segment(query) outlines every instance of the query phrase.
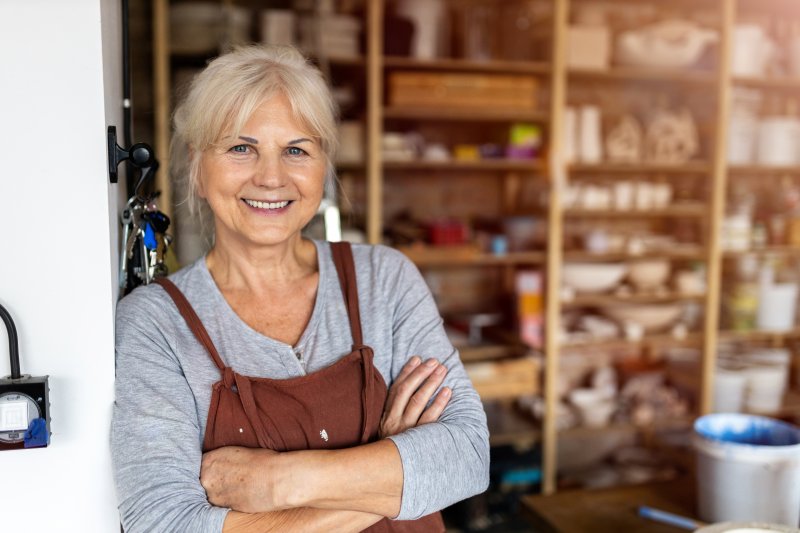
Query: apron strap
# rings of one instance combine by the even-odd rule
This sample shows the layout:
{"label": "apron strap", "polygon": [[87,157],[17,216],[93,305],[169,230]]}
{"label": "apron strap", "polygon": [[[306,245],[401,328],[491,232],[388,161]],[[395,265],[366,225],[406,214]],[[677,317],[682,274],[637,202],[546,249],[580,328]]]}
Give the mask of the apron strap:
{"label": "apron strap", "polygon": [[365,347],[360,350],[362,361],[363,375],[364,385],[362,389],[362,427],[361,444],[367,444],[370,434],[370,422],[369,418],[370,412],[370,406],[372,401],[374,388],[373,351],[370,347]]}
{"label": "apron strap", "polygon": [[359,308],[355,268],[350,242],[336,242],[331,244],[333,259],[336,268],[348,313],[354,350],[363,348],[363,342]]}
{"label": "apron strap", "polygon": [[222,373],[226,367],[205,328],[193,308],[184,295],[173,282],[165,278],[158,278],[153,281],[158,284],[167,292],[174,302],[180,313],[199,342],[206,348],[214,362]]}
{"label": "apron strap", "polygon": [[[247,418],[254,429],[260,447],[273,450],[277,449],[265,428],[261,418],[258,413],[250,381],[247,377],[233,373],[239,396]],[[279,431],[274,434],[279,435]]]}
{"label": "apron strap", "polygon": [[367,443],[370,435],[370,405],[374,392],[374,383],[373,352],[371,348],[363,344],[363,338],[361,326],[355,267],[352,252],[352,248],[349,242],[336,242],[331,244],[332,254],[346,306],[353,340],[353,351],[360,351],[363,376],[362,401],[362,428],[361,443]]}

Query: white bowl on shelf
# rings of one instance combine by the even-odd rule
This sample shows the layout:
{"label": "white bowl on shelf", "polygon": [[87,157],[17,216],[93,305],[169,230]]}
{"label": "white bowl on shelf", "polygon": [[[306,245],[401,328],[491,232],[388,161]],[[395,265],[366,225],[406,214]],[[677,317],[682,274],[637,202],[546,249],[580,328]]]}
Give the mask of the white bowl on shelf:
{"label": "white bowl on shelf", "polygon": [[562,268],[562,283],[576,292],[583,293],[600,293],[610,291],[618,285],[627,273],[627,265],[623,263],[565,263]]}
{"label": "white bowl on shelf", "polygon": [[635,305],[621,305],[607,306],[602,309],[602,313],[623,324],[630,323],[634,323],[643,327],[646,333],[652,333],[664,331],[673,325],[680,317],[683,310],[681,304],[639,304]]}
{"label": "white bowl on shelf", "polygon": [[628,264],[628,278],[635,288],[639,290],[646,291],[656,289],[665,285],[670,275],[671,269],[671,264],[668,259],[646,259],[634,261]]}
{"label": "white bowl on shelf", "polygon": [[623,65],[651,68],[682,68],[691,66],[699,60],[707,47],[718,40],[718,33],[695,24],[689,21],[676,19],[662,21],[642,28],[621,32],[616,39],[615,56],[616,62]]}

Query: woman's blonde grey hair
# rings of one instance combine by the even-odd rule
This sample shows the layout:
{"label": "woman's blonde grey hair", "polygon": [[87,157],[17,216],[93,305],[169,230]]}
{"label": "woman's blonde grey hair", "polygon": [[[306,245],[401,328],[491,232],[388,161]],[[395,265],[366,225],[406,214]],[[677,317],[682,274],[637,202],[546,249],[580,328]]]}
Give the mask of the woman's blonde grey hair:
{"label": "woman's blonde grey hair", "polygon": [[220,140],[223,135],[238,136],[243,126],[265,99],[277,94],[283,94],[289,102],[296,120],[315,137],[327,159],[326,189],[330,191],[334,178],[333,162],[337,139],[337,110],[327,83],[321,72],[292,46],[270,46],[253,45],[238,48],[211,61],[205,69],[193,78],[174,114],[173,158],[172,175],[186,181],[186,199],[190,213],[198,214],[202,205],[198,195],[200,154]]}

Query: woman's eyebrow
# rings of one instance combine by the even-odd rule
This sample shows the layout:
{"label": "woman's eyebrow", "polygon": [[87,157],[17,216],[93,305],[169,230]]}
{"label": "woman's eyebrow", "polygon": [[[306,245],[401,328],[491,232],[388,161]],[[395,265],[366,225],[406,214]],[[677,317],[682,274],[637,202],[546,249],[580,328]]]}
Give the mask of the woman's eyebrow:
{"label": "woman's eyebrow", "polygon": [[258,144],[258,140],[254,138],[245,136],[239,136],[239,140],[240,139],[253,144]]}
{"label": "woman's eyebrow", "polygon": [[300,144],[298,143],[307,142],[314,142],[310,139],[306,138],[300,138],[288,142],[289,145]]}

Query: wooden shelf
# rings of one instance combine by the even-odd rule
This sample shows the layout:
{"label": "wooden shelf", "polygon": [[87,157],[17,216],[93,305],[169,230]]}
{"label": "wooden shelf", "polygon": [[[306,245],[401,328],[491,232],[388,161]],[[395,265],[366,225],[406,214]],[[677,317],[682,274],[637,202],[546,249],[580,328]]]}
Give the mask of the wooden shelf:
{"label": "wooden shelf", "polygon": [[388,119],[409,120],[475,122],[544,122],[549,120],[547,113],[536,111],[528,111],[493,109],[488,110],[482,109],[461,109],[402,107],[386,107],[383,111],[384,118]]}
{"label": "wooden shelf", "polygon": [[456,160],[446,161],[426,161],[422,160],[406,161],[385,161],[383,167],[388,170],[421,171],[463,171],[467,170],[482,171],[504,171],[535,172],[540,173],[545,171],[544,162],[540,160],[490,159],[473,161],[460,161]]}
{"label": "wooden shelf", "polygon": [[574,218],[586,218],[590,217],[607,218],[652,218],[671,217],[675,218],[694,217],[705,217],[708,213],[708,208],[705,204],[697,203],[677,204],[666,208],[643,211],[633,210],[603,210],[581,209],[569,209],[564,211],[564,216]]}
{"label": "wooden shelf", "polygon": [[782,341],[788,339],[800,337],[800,328],[795,328],[785,331],[774,331],[762,330],[740,331],[724,330],[719,332],[719,336],[720,340],[733,341]]}
{"label": "wooden shelf", "polygon": [[775,90],[800,92],[800,77],[772,78],[739,77],[735,77],[733,81],[735,85],[739,85],[745,87],[755,88],[763,90]]}
{"label": "wooden shelf", "polygon": [[383,61],[384,67],[395,68],[421,69],[444,71],[453,71],[487,73],[515,73],[538,74],[549,74],[551,70],[549,64],[542,62],[514,61],[506,61],[496,60],[481,62],[459,59],[444,58],[428,60],[422,60],[413,58],[393,56],[386,56]]}
{"label": "wooden shelf", "polygon": [[661,295],[647,294],[634,294],[629,295],[603,294],[593,294],[579,295],[571,300],[561,302],[562,308],[595,307],[621,304],[638,304],[667,303],[691,301],[700,301],[704,300],[706,296],[702,294],[689,295],[674,293],[670,293]]}
{"label": "wooden shelf", "polygon": [[694,419],[690,417],[681,417],[657,422],[649,425],[637,425],[631,422],[615,422],[603,427],[596,427],[578,426],[560,431],[558,435],[560,439],[579,438],[584,438],[606,432],[641,433],[649,433],[691,427]]}
{"label": "wooden shelf", "polygon": [[710,163],[706,161],[690,161],[685,163],[672,165],[668,164],[624,163],[570,164],[568,171],[573,174],[625,173],[629,173],[638,174],[642,173],[653,174],[704,174],[712,172],[712,167]]}
{"label": "wooden shelf", "polygon": [[746,255],[756,255],[760,256],[769,255],[800,255],[800,246],[795,246],[784,245],[780,246],[766,246],[766,247],[750,249],[745,251],[724,251],[723,254],[725,258],[734,258]]}
{"label": "wooden shelf", "polygon": [[669,334],[659,334],[647,335],[642,339],[638,341],[630,341],[623,339],[599,340],[595,340],[577,343],[562,343],[561,347],[565,349],[571,349],[588,348],[600,350],[608,350],[632,348],[637,348],[646,346],[669,345],[684,345],[697,344],[701,342],[703,337],[701,333],[696,332],[688,333],[685,338],[677,338]]}
{"label": "wooden shelf", "polygon": [[704,249],[699,247],[676,247],[670,250],[652,251],[639,254],[617,253],[607,253],[601,254],[584,251],[564,251],[564,261],[584,261],[591,262],[596,261],[600,262],[632,260],[647,258],[658,258],[692,260],[702,260],[706,259],[706,253]]}
{"label": "wooden shelf", "polygon": [[505,266],[531,264],[541,264],[546,260],[545,252],[518,252],[496,255],[481,253],[469,253],[457,252],[448,254],[445,246],[442,250],[434,250],[430,254],[431,250],[423,248],[418,251],[412,248],[401,249],[419,268],[443,266]]}
{"label": "wooden shelf", "polygon": [[524,346],[503,344],[483,344],[472,346],[454,346],[459,352],[460,358],[464,363],[506,358],[512,356],[522,356],[526,349]]}
{"label": "wooden shelf", "polygon": [[621,82],[626,83],[635,82],[687,84],[706,84],[710,85],[716,83],[716,74],[710,71],[683,69],[666,69],[623,67],[613,67],[607,70],[585,69],[570,69],[568,74],[574,81],[611,82]]}
{"label": "wooden shelf", "polygon": [[800,165],[784,166],[752,165],[733,165],[728,167],[729,174],[734,175],[787,175],[800,175]]}

